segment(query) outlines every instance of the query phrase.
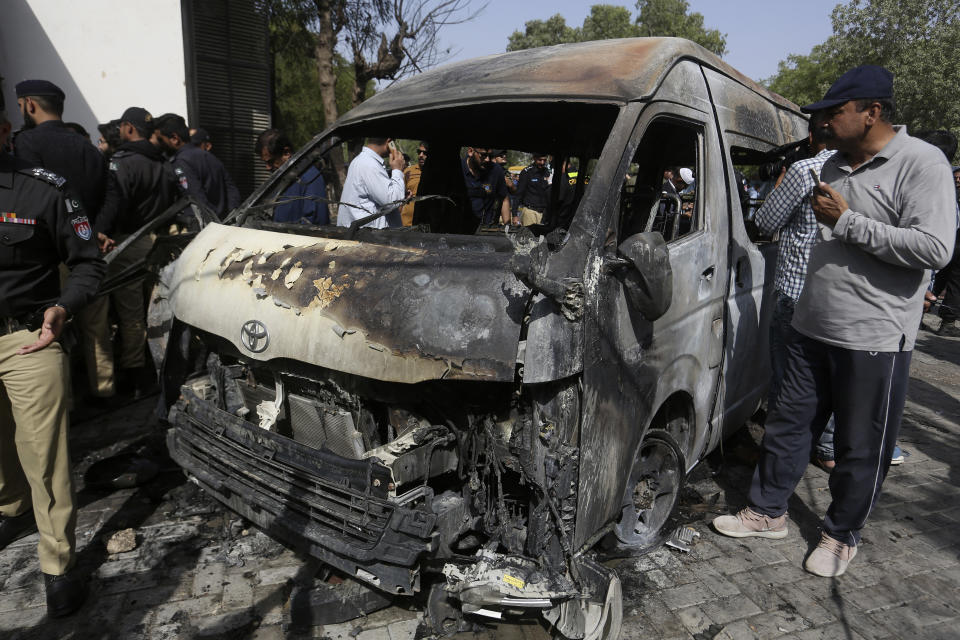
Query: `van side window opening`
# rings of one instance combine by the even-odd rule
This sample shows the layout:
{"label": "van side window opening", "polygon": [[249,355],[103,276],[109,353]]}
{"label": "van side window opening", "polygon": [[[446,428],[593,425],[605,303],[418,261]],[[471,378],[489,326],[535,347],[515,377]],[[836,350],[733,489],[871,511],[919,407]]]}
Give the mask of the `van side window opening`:
{"label": "van side window opening", "polygon": [[638,232],[653,231],[661,233],[667,242],[675,241],[703,228],[703,216],[698,195],[699,191],[703,128],[696,124],[664,119],[652,122],[645,132],[629,167],[621,193],[621,212],[619,236],[621,240]]}
{"label": "van side window opening", "polygon": [[761,234],[754,221],[754,217],[768,195],[775,189],[780,167],[769,161],[769,155],[759,151],[742,147],[730,146],[730,153],[734,166],[734,174],[737,191],[735,200],[740,204],[740,212],[746,232],[752,241],[758,244],[778,240],[778,233],[772,238]]}

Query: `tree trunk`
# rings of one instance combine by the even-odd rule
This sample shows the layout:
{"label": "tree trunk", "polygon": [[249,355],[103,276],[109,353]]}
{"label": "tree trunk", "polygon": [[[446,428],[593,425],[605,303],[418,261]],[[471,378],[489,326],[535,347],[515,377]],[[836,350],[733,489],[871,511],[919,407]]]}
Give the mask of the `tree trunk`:
{"label": "tree trunk", "polygon": [[319,26],[316,49],[317,70],[325,121],[325,128],[330,126],[336,121],[338,114],[336,99],[336,87],[335,58],[336,35],[334,30],[330,0],[316,0],[318,14]]}

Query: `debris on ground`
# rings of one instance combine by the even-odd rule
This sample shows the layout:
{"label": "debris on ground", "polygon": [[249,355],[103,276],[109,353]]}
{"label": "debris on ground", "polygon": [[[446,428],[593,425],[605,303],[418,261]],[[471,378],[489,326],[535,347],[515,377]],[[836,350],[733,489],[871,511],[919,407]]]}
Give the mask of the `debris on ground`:
{"label": "debris on ground", "polygon": [[108,554],[114,554],[132,551],[137,547],[135,531],[131,527],[114,533],[108,540],[106,544]]}

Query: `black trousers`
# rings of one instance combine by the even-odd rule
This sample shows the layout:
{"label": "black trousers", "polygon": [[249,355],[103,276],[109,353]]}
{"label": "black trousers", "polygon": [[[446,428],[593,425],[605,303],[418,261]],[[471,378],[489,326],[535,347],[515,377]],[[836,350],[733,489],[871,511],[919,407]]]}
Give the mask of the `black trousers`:
{"label": "black trousers", "polygon": [[777,405],[766,423],[761,456],[753,477],[749,493],[750,506],[759,513],[776,518],[787,511],[787,502],[809,463],[811,449],[817,442],[831,413],[835,416],[835,466],[829,481],[832,499],[824,520],[824,531],[832,537],[851,545],[858,545],[861,529],[879,496],[896,442],[906,395],[911,352],[871,352],[847,350],[801,336],[787,345],[787,360]]}

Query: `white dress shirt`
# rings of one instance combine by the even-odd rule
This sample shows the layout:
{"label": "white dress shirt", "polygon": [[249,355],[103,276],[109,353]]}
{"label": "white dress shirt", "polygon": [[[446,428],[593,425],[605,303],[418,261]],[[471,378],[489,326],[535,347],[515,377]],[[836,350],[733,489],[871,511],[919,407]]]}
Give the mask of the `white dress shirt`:
{"label": "white dress shirt", "polygon": [[[376,152],[365,146],[359,155],[350,163],[340,201],[337,217],[337,226],[348,226],[355,220],[373,214],[384,204],[401,200],[405,197],[405,191],[403,173],[399,170],[393,170],[389,175],[383,165],[383,160]],[[383,228],[396,225],[387,219],[393,215],[388,214],[364,225],[373,228]]]}

